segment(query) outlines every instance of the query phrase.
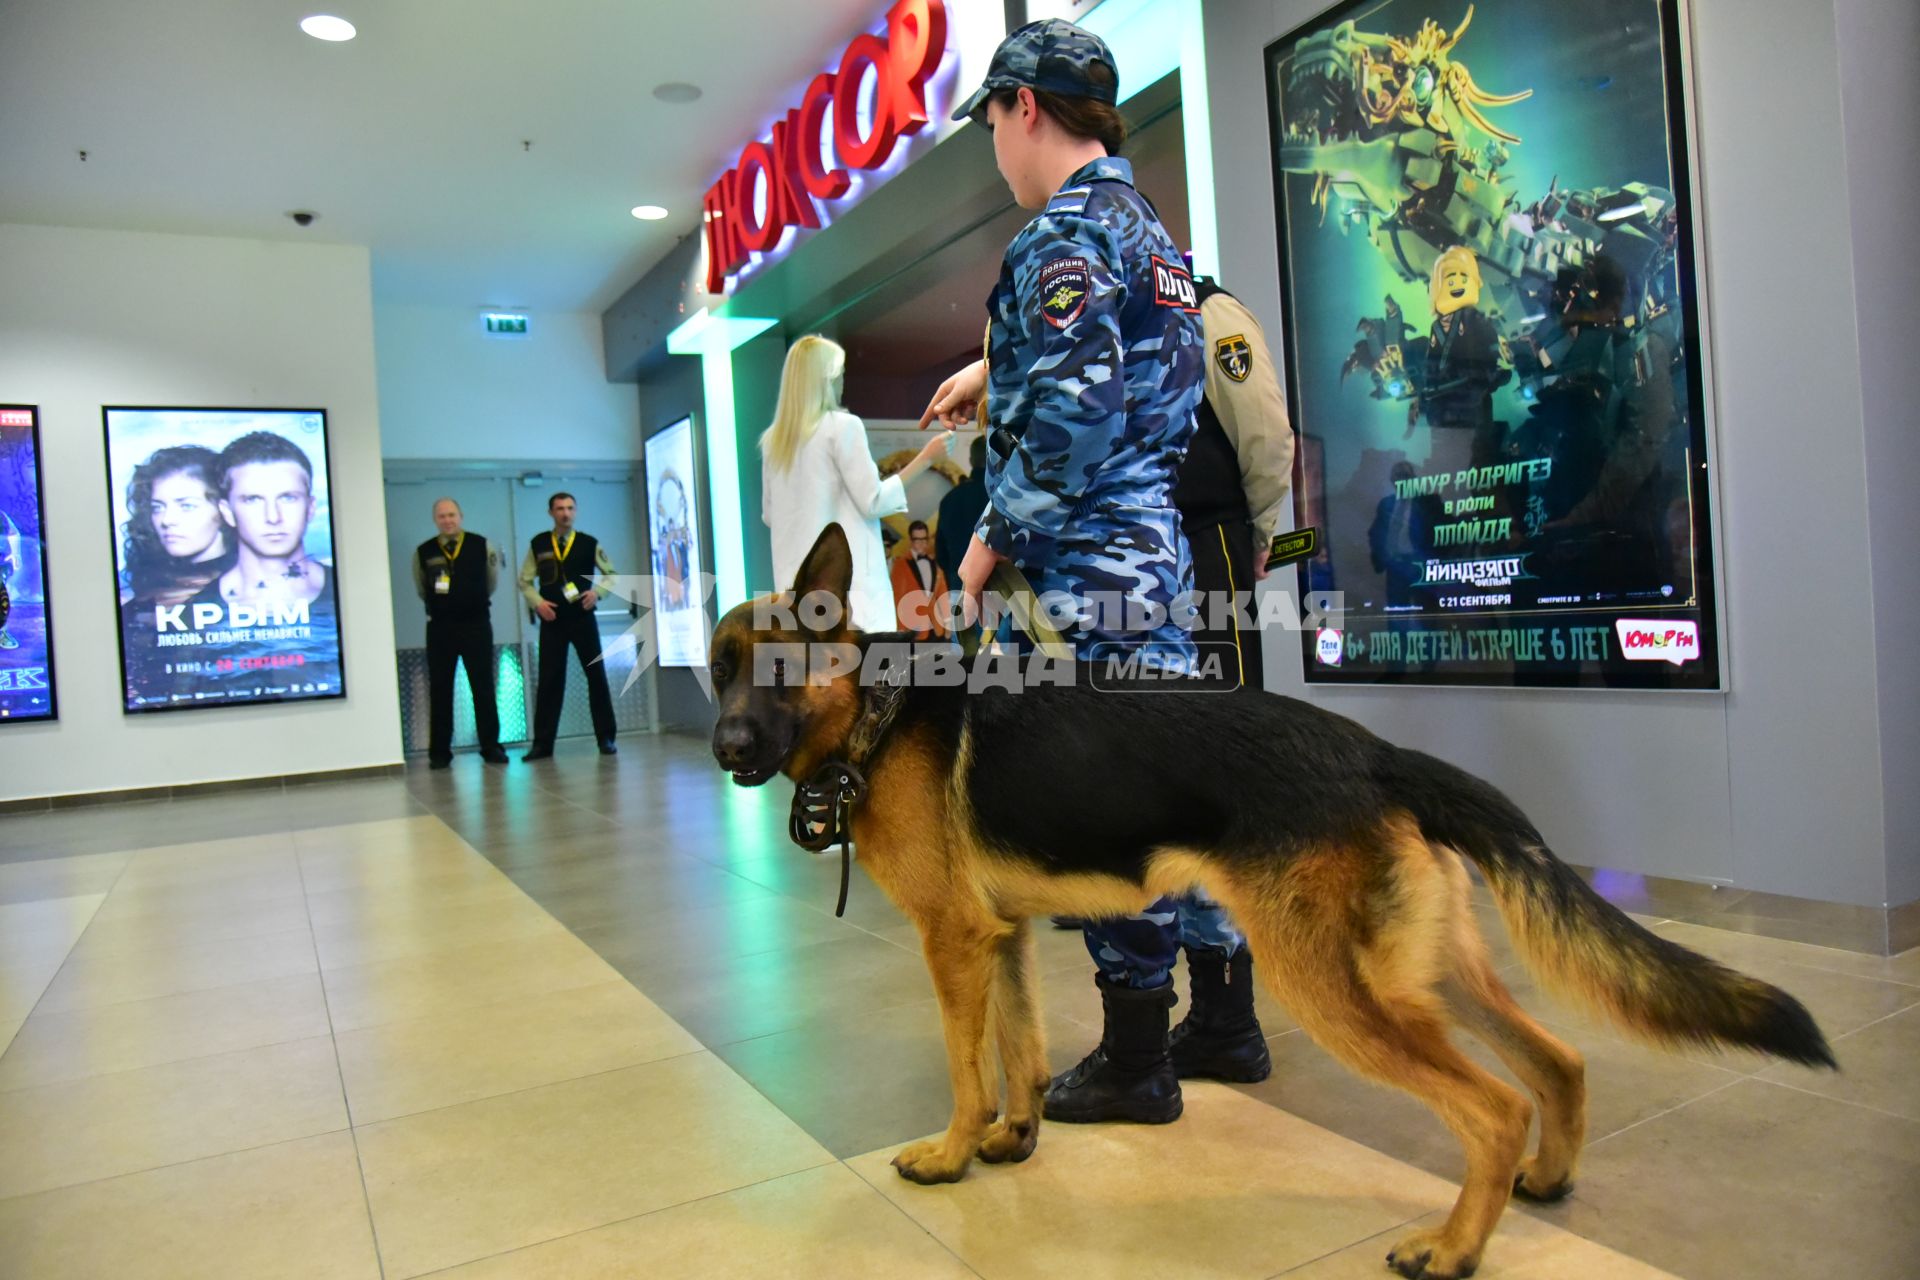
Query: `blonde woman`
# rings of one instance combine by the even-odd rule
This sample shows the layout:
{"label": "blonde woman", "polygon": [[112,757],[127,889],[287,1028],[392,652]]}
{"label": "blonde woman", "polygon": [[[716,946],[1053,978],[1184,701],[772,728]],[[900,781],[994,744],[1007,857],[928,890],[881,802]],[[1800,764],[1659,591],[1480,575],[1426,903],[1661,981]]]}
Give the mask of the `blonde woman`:
{"label": "blonde woman", "polygon": [[792,581],[806,553],[825,526],[839,522],[847,534],[853,554],[852,624],[865,632],[888,632],[898,629],[879,520],[909,509],[904,486],[944,454],[952,432],[936,434],[903,470],[882,480],[861,420],[840,406],[846,353],[838,344],[817,335],[805,335],[792,345],[785,361],[774,423],[761,436],[763,520],[770,529],[775,584],[783,588]]}

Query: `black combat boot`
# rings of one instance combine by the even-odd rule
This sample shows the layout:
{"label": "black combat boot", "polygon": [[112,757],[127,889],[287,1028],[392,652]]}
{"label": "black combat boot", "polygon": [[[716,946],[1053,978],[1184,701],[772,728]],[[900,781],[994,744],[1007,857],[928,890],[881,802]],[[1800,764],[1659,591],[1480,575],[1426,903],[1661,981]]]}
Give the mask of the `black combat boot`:
{"label": "black combat boot", "polygon": [[1079,1065],[1053,1080],[1044,1098],[1044,1118],[1073,1124],[1117,1120],[1151,1124],[1170,1123],[1181,1115],[1183,1104],[1178,1080],[1167,1054],[1168,1015],[1174,1000],[1171,984],[1145,991],[1110,984],[1104,976],[1095,976],[1105,1006],[1103,1040]]}
{"label": "black combat boot", "polygon": [[1272,1062],[1255,1012],[1251,956],[1244,946],[1230,961],[1215,951],[1186,950],[1189,979],[1189,1013],[1171,1034],[1170,1059],[1179,1078],[1205,1078],[1237,1083],[1254,1083],[1268,1078]]}

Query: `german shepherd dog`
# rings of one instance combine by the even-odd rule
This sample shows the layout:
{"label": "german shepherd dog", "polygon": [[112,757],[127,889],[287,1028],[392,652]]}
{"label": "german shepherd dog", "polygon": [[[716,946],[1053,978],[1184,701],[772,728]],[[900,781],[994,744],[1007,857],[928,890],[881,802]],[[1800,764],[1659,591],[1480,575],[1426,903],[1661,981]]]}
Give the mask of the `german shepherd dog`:
{"label": "german shepherd dog", "polygon": [[[1391,745],[1353,722],[1308,703],[1263,692],[1099,692],[1080,682],[1013,693],[912,686],[863,767],[867,790],[850,817],[861,866],[918,929],[941,1011],[955,1110],[943,1136],[905,1147],[892,1162],[901,1176],[922,1185],[961,1179],[972,1161],[1019,1162],[1034,1152],[1049,1074],[1042,1040],[1029,917],[1052,914],[1094,918],[1132,913],[1157,896],[1204,887],[1237,921],[1270,989],[1321,1047],[1363,1075],[1408,1091],[1431,1107],[1466,1148],[1464,1188],[1443,1226],[1399,1240],[1387,1261],[1401,1276],[1437,1280],[1471,1275],[1511,1193],[1551,1201],[1569,1192],[1585,1131],[1584,1060],[1520,1010],[1492,967],[1469,905],[1468,862],[1480,871],[1530,968],[1631,1032],[1654,1043],[1740,1046],[1804,1064],[1836,1065],[1821,1030],[1794,997],[1644,930],[1552,855],[1528,818],[1496,788],[1431,756]],[[874,644],[847,626],[757,625],[752,603],[730,610],[713,635],[714,757],[742,785],[761,785],[779,772],[800,783],[846,751],[870,695],[855,677],[754,679],[760,645]],[[847,541],[837,524],[821,534],[780,606],[822,590],[845,604],[853,572]],[[1541,1118],[1538,1151],[1527,1157],[1530,1102],[1451,1043],[1454,1026],[1483,1039],[1531,1092]],[[1007,1089],[1003,1113],[987,1044],[991,1027]]]}

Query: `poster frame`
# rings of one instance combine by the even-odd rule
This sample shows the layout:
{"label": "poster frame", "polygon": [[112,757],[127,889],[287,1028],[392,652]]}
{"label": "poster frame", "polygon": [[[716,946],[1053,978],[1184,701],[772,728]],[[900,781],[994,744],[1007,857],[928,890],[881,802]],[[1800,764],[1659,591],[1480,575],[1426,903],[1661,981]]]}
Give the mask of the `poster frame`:
{"label": "poster frame", "polygon": [[232,413],[243,414],[306,414],[319,416],[323,458],[321,469],[325,475],[330,509],[337,503],[337,491],[331,466],[333,456],[328,410],[319,407],[110,404],[101,406],[104,476],[108,502],[109,564],[113,569],[114,629],[120,669],[118,699],[123,715],[131,716],[331,702],[348,697],[345,603],[338,572],[342,556],[337,529],[330,528],[335,563],[329,567],[329,586],[333,593],[336,641],[340,656],[338,690],[294,697],[279,695],[236,700],[196,701],[137,707],[129,705],[127,690],[128,675],[125,628],[119,596],[120,537],[115,512],[121,496],[114,491],[111,414],[120,412]]}
{"label": "poster frame", "polygon": [[[693,576],[692,583],[697,584],[704,571],[702,564],[706,548],[701,544],[706,535],[702,525],[706,516],[701,499],[705,489],[701,443],[702,432],[695,413],[687,412],[646,435],[642,443],[642,496],[651,596],[648,604],[652,625],[658,638],[664,614],[659,577],[653,566],[655,557],[652,452],[654,442],[683,427],[687,434],[691,473],[686,480],[690,527],[695,543],[689,569]],[[701,598],[696,605],[703,617],[699,631],[702,656],[698,662],[669,657],[665,643],[659,643],[657,662],[661,668],[696,670],[706,667],[711,661],[709,626],[706,616],[707,602]]]}
{"label": "poster frame", "polygon": [[[1731,691],[1729,646],[1721,606],[1724,595],[1717,409],[1699,155],[1691,5],[1688,0],[1653,0],[1658,9],[1668,154],[1679,223],[1676,272],[1689,355],[1686,364],[1687,389],[1696,422],[1690,429],[1686,485],[1690,505],[1701,656],[1697,664],[1677,668],[1665,662],[1622,663],[1607,669],[1600,678],[1520,680],[1486,673],[1433,671],[1365,672],[1323,665],[1314,660],[1315,635],[1302,630],[1299,650],[1303,682],[1314,687],[1412,686],[1629,692],[1722,693]],[[1261,55],[1267,107],[1267,155],[1273,192],[1274,228],[1282,326],[1282,368],[1299,366],[1292,261],[1288,236],[1288,176],[1277,162],[1282,128],[1280,70],[1285,51],[1302,38],[1397,1],[1393,0],[1338,0],[1266,44]],[[1301,378],[1285,377],[1288,413],[1296,432],[1325,434],[1323,424],[1307,421],[1301,402]],[[1296,454],[1293,487],[1297,521],[1301,499],[1300,457]],[[1611,622],[1626,611],[1610,609],[1596,612]],[[1329,555],[1333,538],[1323,535],[1323,555]],[[1568,608],[1561,617],[1580,617],[1583,612]],[[1538,609],[1508,617],[1540,617]]]}
{"label": "poster frame", "polygon": [[46,643],[48,698],[47,714],[28,717],[0,716],[0,727],[57,723],[59,718],[58,677],[55,647],[54,613],[52,587],[51,556],[48,543],[48,510],[46,500],[46,469],[40,408],[37,404],[0,403],[0,410],[24,410],[33,416],[28,428],[34,452],[36,500],[40,534],[39,538],[42,601]]}

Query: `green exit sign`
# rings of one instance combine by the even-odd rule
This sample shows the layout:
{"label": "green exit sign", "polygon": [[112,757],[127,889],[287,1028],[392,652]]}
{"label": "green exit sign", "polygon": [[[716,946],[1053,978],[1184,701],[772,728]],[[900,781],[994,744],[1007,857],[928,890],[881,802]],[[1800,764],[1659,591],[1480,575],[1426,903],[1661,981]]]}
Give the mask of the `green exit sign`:
{"label": "green exit sign", "polygon": [[529,333],[529,318],[526,314],[518,313],[488,312],[483,315],[487,335],[502,337],[526,337]]}

